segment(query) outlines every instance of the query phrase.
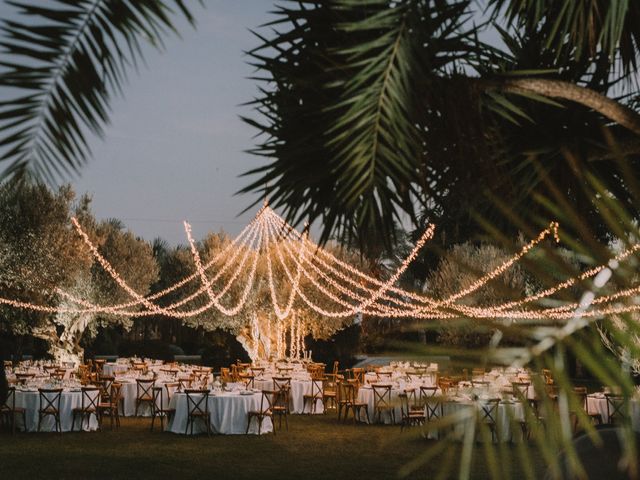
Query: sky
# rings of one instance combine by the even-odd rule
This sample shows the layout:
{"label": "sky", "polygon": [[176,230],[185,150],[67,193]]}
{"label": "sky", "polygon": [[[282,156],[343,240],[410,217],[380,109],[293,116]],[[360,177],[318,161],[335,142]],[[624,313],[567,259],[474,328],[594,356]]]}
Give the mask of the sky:
{"label": "sky", "polygon": [[[104,139],[89,137],[93,156],[72,184],[78,193],[87,192],[93,197],[93,211],[99,219],[119,218],[136,234],[148,240],[161,237],[173,244],[186,242],[182,221],[187,220],[192,224],[194,236],[201,239],[209,231],[223,229],[231,234],[237,234],[253,216],[253,211],[237,215],[257,198],[250,195],[233,195],[249,181],[238,176],[259,164],[259,158],[243,152],[254,145],[256,131],[241,121],[238,115],[251,115],[251,108],[240,106],[257,95],[256,82],[247,78],[254,72],[243,52],[258,45],[260,41],[249,32],[272,18],[268,13],[273,7],[272,0],[204,0],[204,9],[191,0],[198,22],[195,30],[185,22],[178,22],[181,37],[167,36],[164,53],[149,48],[145,53],[146,64],[138,73],[132,72],[122,98],[113,99],[110,125],[106,126]],[[0,18],[10,18],[16,11],[4,0],[0,0]]]}

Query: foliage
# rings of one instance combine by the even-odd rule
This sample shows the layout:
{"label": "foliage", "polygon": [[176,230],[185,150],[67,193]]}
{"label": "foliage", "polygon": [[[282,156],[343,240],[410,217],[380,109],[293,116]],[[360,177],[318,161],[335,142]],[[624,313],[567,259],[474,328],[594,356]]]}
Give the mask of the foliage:
{"label": "foliage", "polygon": [[[631,154],[626,160],[635,166],[638,160],[639,115],[626,107],[638,93],[634,80],[638,7],[627,2],[579,1],[489,1],[486,22],[479,22],[480,4],[468,1],[404,0],[393,2],[382,0],[335,0],[327,2],[304,1],[278,8],[269,27],[276,31],[267,36],[258,31],[260,45],[250,52],[262,93],[254,102],[257,116],[246,119],[263,137],[253,152],[266,158],[263,165],[248,173],[254,178],[242,191],[258,191],[284,210],[289,220],[321,220],[324,240],[334,234],[348,238],[355,231],[368,232],[363,238],[383,238],[389,247],[394,243],[393,220],[407,213],[417,227],[422,214],[435,223],[450,244],[467,241],[479,232],[478,216],[513,235],[519,230],[491,198],[508,199],[511,210],[530,219],[549,214],[529,201],[534,194],[551,195],[544,178],[552,176],[570,200],[582,205],[584,214],[607,234],[592,199],[585,196],[569,158],[576,155],[591,159],[593,171],[610,180],[609,185],[620,199],[631,199],[627,186],[613,178],[609,142],[614,137]],[[501,45],[489,45],[479,40],[489,31],[502,37]],[[581,28],[583,18],[593,20],[589,27]],[[504,23],[499,11],[509,11]]]}
{"label": "foliage", "polygon": [[52,183],[78,172],[90,154],[86,135],[87,131],[102,137],[103,128],[109,117],[109,109],[113,95],[121,92],[129,70],[137,67],[142,57],[142,46],[147,43],[160,49],[168,31],[176,32],[172,18],[179,12],[192,24],[194,19],[184,0],[71,0],[56,0],[51,2],[9,1],[21,14],[20,20],[3,20],[0,31],[3,60],[0,64],[0,86],[8,89],[14,96],[0,103],[0,145],[3,149],[4,176],[22,177],[26,175]]}

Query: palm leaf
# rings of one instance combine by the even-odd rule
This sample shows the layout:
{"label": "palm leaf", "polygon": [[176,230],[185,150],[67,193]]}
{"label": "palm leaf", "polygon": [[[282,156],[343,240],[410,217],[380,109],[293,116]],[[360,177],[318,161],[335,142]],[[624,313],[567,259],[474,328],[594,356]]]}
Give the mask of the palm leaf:
{"label": "palm leaf", "polygon": [[20,14],[19,20],[3,20],[1,28],[0,47],[2,51],[0,87],[6,87],[12,94],[11,98],[0,103],[0,145],[2,149],[3,177],[33,177],[53,183],[77,173],[91,154],[86,133],[102,136],[104,126],[108,121],[112,94],[121,92],[128,70],[136,67],[142,56],[142,43],[147,42],[160,49],[168,32],[176,32],[172,19],[178,12],[193,24],[194,19],[184,0],[143,0],[139,1],[103,0],[56,0],[41,6],[21,1],[8,1]]}

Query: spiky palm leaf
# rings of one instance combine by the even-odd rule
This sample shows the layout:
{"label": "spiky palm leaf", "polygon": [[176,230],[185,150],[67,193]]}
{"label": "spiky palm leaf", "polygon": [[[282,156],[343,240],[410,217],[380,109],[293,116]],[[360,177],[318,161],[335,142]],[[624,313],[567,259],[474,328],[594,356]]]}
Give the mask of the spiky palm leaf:
{"label": "spiky palm leaf", "polygon": [[168,31],[176,32],[172,18],[179,12],[192,24],[195,19],[184,0],[73,0],[56,0],[43,5],[19,1],[8,1],[21,15],[19,20],[4,19],[0,32],[2,53],[0,85],[14,96],[0,103],[0,146],[2,150],[3,176],[30,176],[53,183],[77,173],[90,154],[86,131],[100,136],[109,118],[109,107],[113,93],[120,92],[129,69],[134,68],[142,57],[142,44],[146,42],[160,48]]}

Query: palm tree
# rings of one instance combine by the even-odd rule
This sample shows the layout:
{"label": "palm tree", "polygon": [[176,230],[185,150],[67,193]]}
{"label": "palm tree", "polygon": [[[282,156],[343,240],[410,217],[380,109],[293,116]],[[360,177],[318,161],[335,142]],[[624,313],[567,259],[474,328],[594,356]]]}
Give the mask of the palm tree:
{"label": "palm tree", "polygon": [[[488,0],[482,13],[477,2],[428,0],[335,0],[324,2],[304,1],[276,9],[276,19],[269,24],[277,33],[266,38],[257,32],[262,44],[250,53],[264,87],[254,104],[259,115],[246,119],[264,138],[253,152],[266,158],[264,165],[247,173],[254,178],[242,191],[260,191],[269,196],[273,205],[282,207],[291,221],[322,219],[325,240],[333,234],[347,236],[356,229],[381,230],[381,235],[393,241],[392,222],[405,212],[415,220],[424,212],[444,229],[451,240],[464,241],[477,230],[477,214],[508,229],[510,223],[493,201],[482,200],[488,192],[537,217],[542,211],[531,208],[529,200],[533,194],[550,194],[543,178],[549,175],[561,181],[559,187],[595,219],[599,212],[584,195],[565,153],[584,155],[602,176],[611,173],[611,140],[622,147],[631,168],[638,164],[640,118],[634,104],[639,89],[635,79],[640,35],[640,8],[636,2],[511,0]],[[630,198],[621,182],[610,182],[620,199]],[[492,45],[480,40],[488,33],[501,36],[501,45]]]}
{"label": "palm tree", "polygon": [[111,98],[120,93],[129,71],[136,68],[142,59],[142,45],[146,42],[161,50],[163,40],[169,32],[177,33],[173,18],[180,14],[193,24],[194,18],[190,8],[184,0],[55,0],[47,2],[6,1],[21,14],[18,20],[4,19],[0,27],[1,42],[0,85],[13,95],[7,100],[0,102],[0,159],[3,163],[3,177],[29,177],[53,183],[77,173],[90,155],[86,132],[101,136],[108,120]]}

